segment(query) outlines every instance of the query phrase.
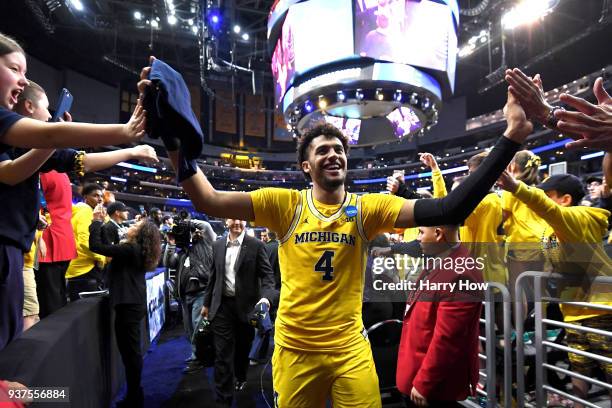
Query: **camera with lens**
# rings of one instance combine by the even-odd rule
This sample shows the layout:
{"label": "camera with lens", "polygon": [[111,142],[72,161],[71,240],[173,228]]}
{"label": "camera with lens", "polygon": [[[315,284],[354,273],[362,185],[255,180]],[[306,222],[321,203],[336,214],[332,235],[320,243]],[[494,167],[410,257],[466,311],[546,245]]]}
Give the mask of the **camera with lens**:
{"label": "camera with lens", "polygon": [[197,229],[193,223],[189,219],[178,221],[172,228],[170,234],[174,237],[176,246],[180,248],[188,248],[195,242],[197,242],[199,236],[197,233]]}

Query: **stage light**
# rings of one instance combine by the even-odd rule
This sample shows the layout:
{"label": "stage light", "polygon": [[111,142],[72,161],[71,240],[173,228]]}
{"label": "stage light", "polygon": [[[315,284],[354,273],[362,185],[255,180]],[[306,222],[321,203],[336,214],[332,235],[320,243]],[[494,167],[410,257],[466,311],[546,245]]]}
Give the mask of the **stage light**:
{"label": "stage light", "polygon": [[305,105],[304,106],[305,110],[310,113],[314,109],[313,105],[310,101],[306,101]]}
{"label": "stage light", "polygon": [[159,26],[159,24],[157,20],[152,20],[151,22],[151,26],[154,28],[158,28]]}
{"label": "stage light", "polygon": [[141,20],[142,18],[142,13],[139,11],[135,11],[133,15],[135,20]]}
{"label": "stage light", "polygon": [[421,104],[422,109],[425,110],[429,108],[430,106],[430,102],[429,98],[426,97],[422,99]]}
{"label": "stage light", "polygon": [[469,44],[468,42],[468,44],[460,48],[458,53],[458,57],[462,58],[468,56],[473,53],[474,49],[475,51],[475,45],[473,44]]}
{"label": "stage light", "polygon": [[412,105],[417,105],[418,103],[418,95],[416,93],[412,93],[410,97],[409,103]]}
{"label": "stage light", "polygon": [[362,89],[357,89],[355,95],[357,100],[360,101],[364,99],[364,95],[362,91]]}
{"label": "stage light", "polygon": [[401,102],[402,98],[402,91],[397,89],[394,95],[394,100],[397,102]]}
{"label": "stage light", "polygon": [[234,25],[233,29],[234,33],[239,34],[241,30],[241,27],[238,25]]}
{"label": "stage light", "polygon": [[242,36],[241,36],[244,41],[248,41],[250,37],[248,33],[243,33]]}
{"label": "stage light", "polygon": [[534,22],[550,13],[559,2],[559,0],[523,0],[516,6],[504,14],[501,20],[502,26],[506,29],[513,29],[522,25]]}
{"label": "stage light", "polygon": [[379,89],[376,89],[375,96],[377,100],[382,101],[384,99],[384,95],[381,88],[377,88]]}
{"label": "stage light", "polygon": [[346,98],[346,97],[343,91],[337,91],[337,100],[340,102],[344,102]]}
{"label": "stage light", "polygon": [[84,7],[81,1],[79,0],[70,0],[70,3],[72,7],[79,11],[83,11],[84,9]]}
{"label": "stage light", "polygon": [[177,19],[175,15],[169,15],[167,19],[168,23],[171,25],[175,25],[177,23]]}
{"label": "stage light", "polygon": [[194,22],[194,20],[192,19],[188,19],[187,21],[189,26],[193,26]]}
{"label": "stage light", "polygon": [[194,26],[191,27],[193,33],[196,34],[198,33],[198,27],[194,25]]}
{"label": "stage light", "polygon": [[211,23],[215,24],[219,23],[220,19],[218,15],[216,14],[212,14],[210,18]]}
{"label": "stage light", "polygon": [[318,104],[320,109],[326,109],[327,105],[327,101],[323,95],[320,95]]}

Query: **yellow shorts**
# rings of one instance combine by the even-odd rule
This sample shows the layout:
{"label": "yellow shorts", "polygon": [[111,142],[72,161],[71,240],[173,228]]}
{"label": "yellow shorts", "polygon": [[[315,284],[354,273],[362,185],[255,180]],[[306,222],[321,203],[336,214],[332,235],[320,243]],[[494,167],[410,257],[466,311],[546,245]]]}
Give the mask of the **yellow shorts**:
{"label": "yellow shorts", "polygon": [[39,304],[37,296],[36,285],[34,270],[29,268],[23,268],[24,288],[24,295],[23,316],[25,317],[39,314]]}
{"label": "yellow shorts", "polygon": [[358,349],[341,353],[317,352],[308,352],[285,348],[276,343],[272,359],[272,366],[275,408],[325,408],[326,401],[331,398],[334,408],[354,407],[367,408],[381,408],[381,400],[378,378],[369,342],[364,341],[363,346]]}

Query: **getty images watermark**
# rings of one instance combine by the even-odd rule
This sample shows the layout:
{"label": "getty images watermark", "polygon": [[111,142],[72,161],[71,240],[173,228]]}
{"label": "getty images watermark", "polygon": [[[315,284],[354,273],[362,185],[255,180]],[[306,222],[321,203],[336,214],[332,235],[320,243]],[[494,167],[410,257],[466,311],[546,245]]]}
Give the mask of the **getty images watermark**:
{"label": "getty images watermark", "polygon": [[[379,275],[391,270],[405,271],[407,276],[414,275],[420,270],[427,270],[429,271],[440,270],[452,271],[462,276],[466,271],[473,270],[478,273],[482,273],[485,267],[485,257],[447,257],[443,258],[422,256],[417,258],[406,255],[397,255],[393,257],[378,257],[374,258],[372,266],[372,273]],[[421,279],[417,282],[412,280],[404,279],[397,282],[386,282],[374,279],[373,288],[376,290],[388,290],[411,291],[419,290],[424,291],[432,291],[441,290],[453,292],[457,290],[460,291],[485,291],[488,287],[488,282],[476,282],[469,280],[460,280],[456,282],[433,282],[426,279]]]}

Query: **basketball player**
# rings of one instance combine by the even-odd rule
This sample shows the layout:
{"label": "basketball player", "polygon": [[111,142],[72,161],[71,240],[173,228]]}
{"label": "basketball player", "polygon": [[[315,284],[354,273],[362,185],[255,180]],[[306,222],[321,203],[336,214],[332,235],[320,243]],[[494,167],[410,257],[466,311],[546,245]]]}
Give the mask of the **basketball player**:
{"label": "basketball player", "polygon": [[[382,232],[419,225],[458,224],[466,218],[488,191],[533,128],[520,106],[510,94],[504,111],[508,121],[508,128],[488,157],[477,170],[444,199],[407,200],[392,195],[372,194],[361,196],[347,192],[345,186],[347,171],[347,140],[340,130],[328,124],[319,125],[302,135],[298,143],[298,163],[306,177],[312,180],[313,188],[301,191],[278,188],[263,188],[249,193],[216,191],[198,167],[190,174],[184,175],[180,182],[197,210],[212,216],[245,219],[278,232],[281,241],[279,251],[282,286],[280,303],[276,322],[275,347],[273,359],[273,380],[276,407],[306,408],[323,407],[330,397],[335,407],[381,407],[377,377],[369,343],[362,324],[361,309],[367,242]],[[185,174],[185,168],[176,148],[168,152],[174,166],[180,168],[179,174]],[[147,67],[142,70],[139,88],[142,93],[149,84]],[[179,142],[171,135],[164,135],[168,147]]]}

